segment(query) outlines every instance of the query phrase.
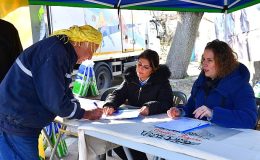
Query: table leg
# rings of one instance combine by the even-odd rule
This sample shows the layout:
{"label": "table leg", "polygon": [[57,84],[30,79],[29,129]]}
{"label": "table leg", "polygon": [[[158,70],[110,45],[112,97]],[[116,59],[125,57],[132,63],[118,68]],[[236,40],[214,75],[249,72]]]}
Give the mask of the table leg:
{"label": "table leg", "polygon": [[123,149],[126,155],[128,160],[133,160],[133,158],[128,148],[124,147],[123,148]]}
{"label": "table leg", "polygon": [[87,152],[86,143],[85,139],[84,130],[79,129],[78,132],[78,146],[79,156],[79,160],[87,160]]}

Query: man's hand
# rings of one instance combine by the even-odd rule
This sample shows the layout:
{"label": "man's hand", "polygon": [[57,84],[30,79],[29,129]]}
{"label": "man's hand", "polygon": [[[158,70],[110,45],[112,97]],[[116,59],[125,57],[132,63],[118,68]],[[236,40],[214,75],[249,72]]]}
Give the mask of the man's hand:
{"label": "man's hand", "polygon": [[193,113],[195,118],[200,119],[204,117],[211,118],[212,116],[212,110],[208,108],[208,107],[203,105],[203,106],[200,107],[196,109]]}
{"label": "man's hand", "polygon": [[171,118],[173,118],[180,117],[181,113],[181,111],[176,107],[172,107],[167,111],[167,115]]}
{"label": "man's hand", "polygon": [[100,119],[103,113],[103,109],[99,108],[93,110],[87,111],[86,110],[83,116],[84,119],[95,120],[96,120]]}
{"label": "man's hand", "polygon": [[149,108],[147,106],[143,106],[140,110],[140,114],[144,116],[148,116],[149,114]]}
{"label": "man's hand", "polygon": [[115,109],[109,106],[104,106],[103,109],[103,113],[107,116],[112,115],[115,111]]}

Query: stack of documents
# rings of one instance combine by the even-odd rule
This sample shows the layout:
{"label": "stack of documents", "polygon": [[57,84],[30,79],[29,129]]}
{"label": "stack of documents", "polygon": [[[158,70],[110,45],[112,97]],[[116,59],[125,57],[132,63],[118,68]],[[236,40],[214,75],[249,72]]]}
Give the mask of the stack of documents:
{"label": "stack of documents", "polygon": [[182,132],[188,132],[193,130],[202,128],[206,127],[210,125],[210,122],[197,119],[190,118],[184,117],[179,117],[181,118],[174,119],[170,121],[157,124],[158,125],[154,125],[157,127],[166,129],[171,130]]}

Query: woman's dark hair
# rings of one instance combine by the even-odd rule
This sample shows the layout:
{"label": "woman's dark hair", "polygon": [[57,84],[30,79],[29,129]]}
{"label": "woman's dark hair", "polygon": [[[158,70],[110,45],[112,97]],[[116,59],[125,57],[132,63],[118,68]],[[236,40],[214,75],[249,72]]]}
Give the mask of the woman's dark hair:
{"label": "woman's dark hair", "polygon": [[[229,74],[236,68],[237,68],[239,63],[237,60],[237,55],[228,44],[224,42],[217,39],[210,42],[206,44],[205,50],[210,50],[212,51],[214,55],[214,59],[217,67],[217,74],[218,78],[220,78],[224,77]],[[201,61],[201,66],[202,64],[202,62],[203,58]]]}
{"label": "woman's dark hair", "polygon": [[144,51],[138,56],[138,59],[143,58],[143,59],[147,59],[149,61],[151,68],[152,66],[152,71],[154,72],[158,69],[159,65],[159,56],[157,52],[150,49],[148,49]]}

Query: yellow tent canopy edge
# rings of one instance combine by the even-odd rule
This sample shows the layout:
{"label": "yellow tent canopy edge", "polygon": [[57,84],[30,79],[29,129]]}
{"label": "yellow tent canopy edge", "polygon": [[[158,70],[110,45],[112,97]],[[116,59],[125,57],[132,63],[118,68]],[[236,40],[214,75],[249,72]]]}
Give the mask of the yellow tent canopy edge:
{"label": "yellow tent canopy edge", "polygon": [[2,18],[9,14],[11,12],[15,10],[20,7],[25,6],[29,5],[28,4],[28,0],[1,0],[0,3],[0,18]]}

